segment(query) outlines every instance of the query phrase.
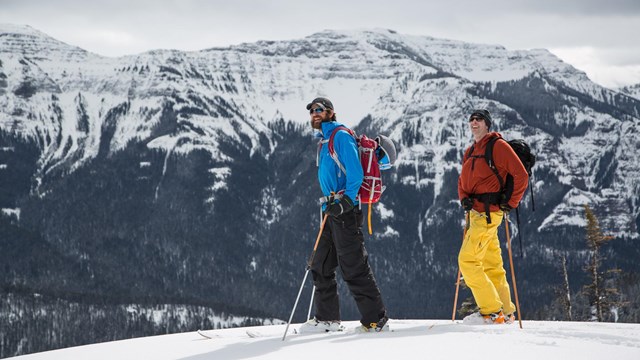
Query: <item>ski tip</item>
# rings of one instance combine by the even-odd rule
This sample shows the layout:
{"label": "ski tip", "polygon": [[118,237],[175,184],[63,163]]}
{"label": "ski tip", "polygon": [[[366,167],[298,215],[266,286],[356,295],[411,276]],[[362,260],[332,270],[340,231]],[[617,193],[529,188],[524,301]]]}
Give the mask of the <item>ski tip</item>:
{"label": "ski tip", "polygon": [[255,338],[263,336],[259,333],[254,331],[247,330],[246,333],[247,336],[251,338]]}
{"label": "ski tip", "polygon": [[212,339],[213,337],[206,334],[201,330],[199,329],[198,328],[197,333],[204,338],[208,339]]}

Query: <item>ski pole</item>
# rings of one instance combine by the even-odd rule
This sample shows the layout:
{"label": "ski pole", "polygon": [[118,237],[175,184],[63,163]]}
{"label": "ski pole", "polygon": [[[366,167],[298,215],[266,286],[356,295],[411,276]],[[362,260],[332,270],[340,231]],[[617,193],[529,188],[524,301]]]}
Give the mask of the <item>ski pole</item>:
{"label": "ski pole", "polygon": [[523,258],[523,253],[522,238],[522,234],[523,232],[521,226],[518,207],[516,207],[515,212],[516,210],[517,224],[518,234],[520,250],[520,257]]}
{"label": "ski pole", "polygon": [[504,212],[505,227],[507,240],[507,244],[510,264],[512,279],[515,297],[516,303],[516,309],[519,323],[519,327],[522,329],[521,311],[520,310],[516,281],[512,252],[511,240],[509,230],[509,221],[508,212]]}
{"label": "ski pole", "polygon": [[[458,265],[458,271],[456,284],[456,288],[453,307],[452,316],[452,321],[455,321],[455,315],[457,304],[461,274],[461,271]],[[469,227],[469,211],[465,212],[465,226],[463,230],[463,243],[466,236],[466,232],[468,227]]]}
{"label": "ski pole", "polygon": [[308,312],[307,319],[310,319],[312,307],[313,306],[313,302],[315,290],[315,284],[312,289],[310,302]]}
{"label": "ski pole", "polygon": [[461,272],[458,266],[457,280],[456,283],[456,289],[455,294],[453,307],[452,314],[452,321],[455,321],[455,315],[457,303],[459,288],[461,273]]}
{"label": "ski pole", "polygon": [[294,314],[302,291],[307,277],[317,250],[318,245],[326,222],[329,215],[324,215],[324,216],[317,238],[310,258],[308,262],[304,277],[295,302],[288,322],[283,336],[282,341],[286,340],[285,339]]}

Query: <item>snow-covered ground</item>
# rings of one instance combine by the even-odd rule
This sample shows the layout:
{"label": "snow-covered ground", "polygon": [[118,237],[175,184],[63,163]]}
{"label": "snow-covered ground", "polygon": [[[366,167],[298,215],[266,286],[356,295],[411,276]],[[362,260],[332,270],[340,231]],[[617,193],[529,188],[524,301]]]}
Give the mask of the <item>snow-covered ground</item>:
{"label": "snow-covered ground", "polygon": [[[523,330],[516,323],[511,325],[481,325],[471,326],[447,320],[390,320],[391,331],[386,333],[373,333],[357,334],[350,332],[311,335],[291,334],[282,342],[285,325],[280,325],[205,331],[212,339],[206,339],[195,332],[135,339],[90,345],[28,355],[16,359],[66,360],[77,359],[129,359],[133,360],[152,359],[216,360],[260,358],[265,360],[358,359],[438,359],[455,360],[512,358],[520,360],[589,359],[640,360],[640,324],[523,321]],[[344,322],[348,329],[357,326],[357,322]],[[259,334],[259,337],[248,337],[247,332]],[[290,332],[300,326],[296,324],[290,327]]]}

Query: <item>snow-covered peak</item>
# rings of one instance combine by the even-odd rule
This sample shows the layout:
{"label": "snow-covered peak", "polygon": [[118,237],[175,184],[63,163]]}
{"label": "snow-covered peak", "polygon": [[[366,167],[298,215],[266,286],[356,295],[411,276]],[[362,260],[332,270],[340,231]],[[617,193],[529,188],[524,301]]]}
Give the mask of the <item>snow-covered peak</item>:
{"label": "snow-covered peak", "polygon": [[[545,49],[521,50],[509,50],[500,45],[472,43],[461,41],[437,38],[429,36],[406,35],[387,29],[363,29],[359,30],[327,30],[308,36],[302,40],[312,42],[331,42],[335,43],[346,42],[356,43],[364,49],[368,45],[374,45],[369,49],[381,50],[390,54],[409,56],[422,55],[435,65],[443,69],[453,71],[460,70],[459,75],[465,76],[465,72],[490,72],[512,64],[517,64],[518,69],[525,65],[530,66],[525,75],[537,68],[542,67],[554,68],[567,66],[557,57]],[[493,77],[488,79],[476,78],[471,77],[470,80],[479,81],[499,81],[504,80]],[[511,77],[506,77],[507,80],[517,79],[522,76],[514,72]]]}
{"label": "snow-covered peak", "polygon": [[88,52],[78,47],[70,45],[55,39],[38,30],[26,25],[0,24],[0,53],[9,53],[14,55],[40,59],[51,59],[52,57],[61,58],[60,60],[77,62],[85,60],[90,57],[97,57],[97,55]]}
{"label": "snow-covered peak", "polygon": [[4,37],[11,37],[15,39],[24,39],[28,38],[35,39],[33,38],[50,39],[53,41],[57,41],[48,35],[28,25],[24,25],[5,23],[0,23],[0,34]]}

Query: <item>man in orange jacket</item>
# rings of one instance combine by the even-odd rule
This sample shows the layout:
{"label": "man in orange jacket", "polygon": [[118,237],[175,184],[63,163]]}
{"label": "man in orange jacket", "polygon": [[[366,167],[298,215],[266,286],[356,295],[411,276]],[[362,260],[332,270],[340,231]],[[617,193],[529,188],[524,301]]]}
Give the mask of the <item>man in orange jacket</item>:
{"label": "man in orange jacket", "polygon": [[[464,209],[468,213],[467,224],[468,228],[458,258],[459,266],[465,282],[472,292],[480,311],[465,317],[464,322],[473,324],[492,323],[513,323],[515,307],[511,300],[510,289],[506,278],[497,231],[505,212],[517,207],[527,187],[528,175],[523,165],[509,144],[496,132],[489,132],[492,120],[490,113],[486,110],[482,109],[473,111],[469,119],[469,126],[474,138],[474,144],[465,150],[461,174],[458,183],[459,198]],[[513,176],[513,190],[507,199],[502,184],[506,183],[507,175]],[[491,168],[485,157],[485,152],[488,142],[494,142]]]}

